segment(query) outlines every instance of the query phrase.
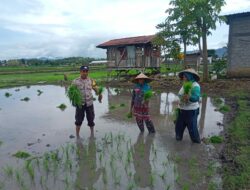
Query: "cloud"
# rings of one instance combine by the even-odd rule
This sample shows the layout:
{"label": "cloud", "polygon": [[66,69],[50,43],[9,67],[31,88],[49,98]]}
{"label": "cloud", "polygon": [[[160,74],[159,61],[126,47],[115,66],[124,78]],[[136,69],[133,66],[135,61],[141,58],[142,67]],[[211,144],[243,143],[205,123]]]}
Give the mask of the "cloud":
{"label": "cloud", "polygon": [[[165,11],[168,7],[169,1],[163,0],[115,0],[108,0],[104,1],[98,0],[34,0],[30,1],[16,0],[1,0],[0,5],[0,59],[30,57],[38,57],[51,56],[56,57],[79,56],[106,57],[105,50],[94,48],[99,44],[111,39],[140,35],[149,35],[157,32],[156,25],[164,20],[166,16]],[[246,0],[227,0],[226,6],[222,8],[222,14],[226,14],[234,12],[240,12],[250,8],[250,1]],[[227,41],[228,29],[224,27],[218,27],[219,32],[215,31],[208,41],[209,46],[216,47],[218,43]]]}

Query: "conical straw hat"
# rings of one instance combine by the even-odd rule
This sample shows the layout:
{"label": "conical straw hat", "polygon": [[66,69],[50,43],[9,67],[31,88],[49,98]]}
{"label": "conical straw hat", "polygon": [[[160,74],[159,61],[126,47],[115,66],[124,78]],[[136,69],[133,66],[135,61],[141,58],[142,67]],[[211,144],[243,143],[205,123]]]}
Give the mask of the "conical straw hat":
{"label": "conical straw hat", "polygon": [[136,78],[131,81],[134,83],[136,83],[138,79],[144,79],[146,83],[148,83],[152,81],[153,80],[149,78],[149,77],[142,73],[140,73],[140,74],[136,76]]}
{"label": "conical straw hat", "polygon": [[186,73],[191,73],[193,76],[196,82],[197,80],[197,83],[200,79],[200,78],[198,74],[194,69],[190,68],[188,69],[186,69],[180,72],[179,72],[178,76],[181,78],[183,78],[183,74]]}

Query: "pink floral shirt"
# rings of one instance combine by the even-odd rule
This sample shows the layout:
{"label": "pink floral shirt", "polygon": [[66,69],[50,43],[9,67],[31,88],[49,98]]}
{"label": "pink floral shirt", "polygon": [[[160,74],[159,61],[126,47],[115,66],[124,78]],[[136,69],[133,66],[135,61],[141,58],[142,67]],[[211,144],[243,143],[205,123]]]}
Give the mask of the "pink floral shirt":
{"label": "pink floral shirt", "polygon": [[96,87],[96,84],[94,80],[93,82],[93,80],[89,78],[83,79],[80,77],[73,80],[72,84],[76,85],[79,89],[81,92],[83,101],[83,105],[86,104],[87,106],[88,107],[92,105],[93,104],[93,100],[92,89]]}

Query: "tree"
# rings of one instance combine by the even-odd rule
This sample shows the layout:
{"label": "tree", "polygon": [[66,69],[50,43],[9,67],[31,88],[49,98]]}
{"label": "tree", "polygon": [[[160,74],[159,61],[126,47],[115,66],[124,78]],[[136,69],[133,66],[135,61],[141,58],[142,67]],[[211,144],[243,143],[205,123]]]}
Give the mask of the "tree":
{"label": "tree", "polygon": [[193,18],[197,23],[198,28],[201,29],[202,39],[202,47],[203,53],[202,51],[203,59],[203,81],[207,82],[209,77],[208,76],[208,63],[207,56],[208,58],[207,47],[207,35],[211,34],[210,29],[215,30],[216,28],[216,23],[220,21],[220,23],[224,21],[224,17],[220,16],[219,14],[223,5],[225,5],[225,1],[223,0],[187,0],[192,4],[191,6],[193,10],[192,15]]}
{"label": "tree", "polygon": [[[202,37],[202,46],[203,66],[204,64],[203,71],[203,81],[208,81],[208,77],[207,44],[207,35],[211,34],[210,29],[216,29],[216,23],[217,21],[221,22],[225,19],[219,15],[221,8],[226,2],[223,0],[171,0],[169,5],[173,6],[167,10],[168,15],[166,24],[171,25],[172,32],[175,36],[179,35],[182,43],[184,44],[184,61],[185,63],[186,46],[191,44],[193,45],[199,43],[199,49],[201,49],[200,44],[200,37]],[[157,27],[161,29],[165,27],[161,24]]]}

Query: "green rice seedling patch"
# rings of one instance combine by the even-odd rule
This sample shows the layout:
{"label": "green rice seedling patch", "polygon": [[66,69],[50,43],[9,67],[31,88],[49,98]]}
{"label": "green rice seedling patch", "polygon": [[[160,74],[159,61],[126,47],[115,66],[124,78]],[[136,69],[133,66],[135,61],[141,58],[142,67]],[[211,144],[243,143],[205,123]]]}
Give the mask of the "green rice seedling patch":
{"label": "green rice seedling patch", "polygon": [[62,103],[63,104],[61,104],[58,106],[56,107],[63,111],[68,107],[66,105]]}
{"label": "green rice seedling patch", "polygon": [[25,159],[31,156],[29,153],[23,151],[19,151],[14,154],[13,155],[13,156],[18,158]]}
{"label": "green rice seedling patch", "polygon": [[5,93],[5,97],[9,98],[8,97],[12,96],[12,94],[8,92]]}
{"label": "green rice seedling patch", "polygon": [[26,98],[21,99],[21,101],[26,101],[27,102],[31,99],[28,97],[24,97]]}

